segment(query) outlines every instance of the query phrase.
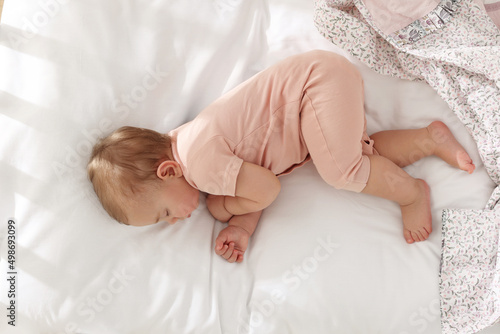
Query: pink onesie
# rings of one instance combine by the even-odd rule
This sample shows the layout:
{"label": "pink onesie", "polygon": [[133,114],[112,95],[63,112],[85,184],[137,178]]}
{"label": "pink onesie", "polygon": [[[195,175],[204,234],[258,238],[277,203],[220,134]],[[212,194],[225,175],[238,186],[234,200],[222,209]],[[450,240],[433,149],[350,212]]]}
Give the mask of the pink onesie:
{"label": "pink onesie", "polygon": [[322,51],[314,51],[290,57],[259,73],[230,91],[203,110],[195,119],[171,131],[173,156],[180,165],[188,183],[202,191],[212,194],[234,196],[237,176],[243,161],[266,167],[278,175],[286,174],[311,159],[324,180],[336,188],[360,192],[366,185],[370,169],[368,154],[377,154],[373,147],[373,142],[366,133],[366,122],[364,111],[363,81],[358,71],[348,60],[334,53]]}

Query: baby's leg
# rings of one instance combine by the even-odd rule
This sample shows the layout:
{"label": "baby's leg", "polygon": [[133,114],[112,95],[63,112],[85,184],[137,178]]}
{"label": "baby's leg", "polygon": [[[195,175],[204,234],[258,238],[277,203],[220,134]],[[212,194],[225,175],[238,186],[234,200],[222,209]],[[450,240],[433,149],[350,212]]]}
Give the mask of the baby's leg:
{"label": "baby's leg", "polygon": [[[319,173],[327,183],[337,188],[366,193],[395,201],[400,205],[403,218],[405,239],[410,243],[426,239],[431,231],[432,225],[428,185],[423,181],[413,178],[389,159],[382,156],[364,154],[362,141],[365,137],[364,97],[362,77],[356,69],[347,60],[335,56],[315,53],[326,60],[318,62],[309,76],[301,106],[301,131],[311,157]],[[391,142],[382,138],[382,147],[384,142]],[[389,134],[382,137],[391,138]]]}
{"label": "baby's leg", "polygon": [[435,121],[425,128],[410,130],[399,130],[383,131],[370,136],[375,142],[374,147],[381,156],[370,156],[371,168],[370,178],[363,192],[394,200],[400,204],[403,218],[405,239],[410,243],[427,239],[432,228],[429,189],[425,181],[413,179],[405,172],[401,168],[429,155],[436,155],[451,165],[470,173],[474,172],[475,167],[470,157],[462,146],[458,142],[445,124],[439,121]]}
{"label": "baby's leg", "polygon": [[426,156],[435,155],[439,157],[452,166],[459,168],[470,173],[474,172],[475,167],[470,157],[462,146],[457,141],[447,126],[443,122],[435,121],[428,126],[424,128],[412,130],[393,130],[378,132],[369,137],[375,141],[374,146],[379,154],[389,159],[399,166],[402,167],[409,165]]}
{"label": "baby's leg", "polygon": [[402,169],[389,159],[382,156],[374,155],[370,155],[370,172],[367,184],[361,192],[394,201],[400,205],[404,228],[404,236],[407,243],[411,243],[427,239],[432,230],[432,220],[430,206],[430,195],[429,188],[426,182],[422,180],[413,178]]}

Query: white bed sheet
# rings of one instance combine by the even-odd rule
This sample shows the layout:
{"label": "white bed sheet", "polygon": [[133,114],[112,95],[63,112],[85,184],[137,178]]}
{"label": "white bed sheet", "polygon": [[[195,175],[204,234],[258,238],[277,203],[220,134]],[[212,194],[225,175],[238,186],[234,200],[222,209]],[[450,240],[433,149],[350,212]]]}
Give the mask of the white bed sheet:
{"label": "white bed sheet", "polygon": [[[224,225],[210,217],[201,195],[201,203],[190,219],[170,227],[164,224],[141,228],[128,227],[112,222],[100,206],[84,173],[89,150],[96,138],[126,124],[167,131],[193,118],[200,110],[224,92],[260,70],[287,56],[317,48],[342,53],[317,34],[312,21],[312,2],[305,0],[128,1],[6,0],[0,30],[0,110],[1,152],[0,225],[0,307],[5,310],[13,299],[16,304],[16,327],[10,326],[6,316],[0,320],[0,333],[389,333],[393,334],[440,333],[438,276],[441,241],[441,210],[445,208],[483,208],[494,186],[483,168],[471,137],[436,93],[424,84],[383,77],[356,63],[365,80],[368,133],[397,128],[417,128],[437,119],[444,120],[475,160],[478,169],[472,176],[453,168],[436,158],[426,158],[405,169],[415,177],[424,178],[432,188],[433,233],[427,242],[407,246],[402,236],[400,212],[396,204],[377,198],[334,189],[324,184],[311,163],[282,178],[282,190],[276,202],[264,212],[242,264],[228,264],[213,253],[214,239]],[[7,240],[9,218],[16,222],[15,298],[9,298]],[[481,332],[485,334],[499,333],[499,325]]]}

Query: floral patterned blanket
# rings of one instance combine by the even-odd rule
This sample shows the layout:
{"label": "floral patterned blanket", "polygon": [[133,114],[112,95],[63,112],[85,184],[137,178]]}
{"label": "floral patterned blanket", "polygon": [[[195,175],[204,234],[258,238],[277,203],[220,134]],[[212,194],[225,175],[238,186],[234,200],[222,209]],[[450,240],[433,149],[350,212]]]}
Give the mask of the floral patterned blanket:
{"label": "floral patterned blanket", "polygon": [[[481,157],[491,178],[496,184],[500,185],[500,31],[488,15],[482,2],[471,0],[438,0],[422,1],[422,5],[433,6],[424,16],[416,17],[400,26],[382,24],[398,5],[403,5],[403,0],[382,1],[378,0],[315,0],[315,22],[318,29],[328,40],[347,51],[379,73],[405,79],[426,81],[443,98],[475,139]],[[447,209],[443,213],[442,247],[440,281],[441,319],[443,333],[475,333],[500,321],[500,186],[497,186],[484,210],[469,210]],[[410,13],[418,13],[414,7]]]}

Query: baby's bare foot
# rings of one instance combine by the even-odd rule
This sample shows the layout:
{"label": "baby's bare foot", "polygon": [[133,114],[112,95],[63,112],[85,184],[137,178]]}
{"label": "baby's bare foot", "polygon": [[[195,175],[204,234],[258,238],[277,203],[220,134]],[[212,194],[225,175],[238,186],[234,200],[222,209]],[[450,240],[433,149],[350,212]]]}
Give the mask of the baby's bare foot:
{"label": "baby's bare foot", "polygon": [[411,244],[417,241],[423,241],[427,239],[432,231],[432,219],[430,205],[430,191],[429,187],[425,181],[417,178],[418,195],[412,203],[400,206],[402,214],[404,229],[404,236],[407,243]]}
{"label": "baby's bare foot", "polygon": [[449,164],[453,166],[468,172],[470,174],[475,170],[475,166],[470,157],[463,147],[458,142],[449,129],[442,121],[433,121],[427,128],[432,140],[435,142],[436,146],[434,154],[442,159]]}

